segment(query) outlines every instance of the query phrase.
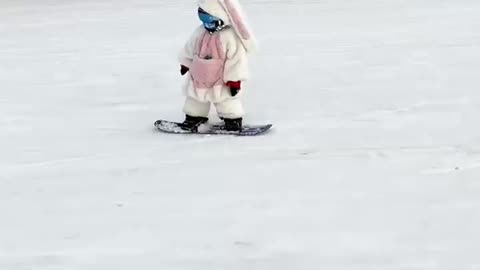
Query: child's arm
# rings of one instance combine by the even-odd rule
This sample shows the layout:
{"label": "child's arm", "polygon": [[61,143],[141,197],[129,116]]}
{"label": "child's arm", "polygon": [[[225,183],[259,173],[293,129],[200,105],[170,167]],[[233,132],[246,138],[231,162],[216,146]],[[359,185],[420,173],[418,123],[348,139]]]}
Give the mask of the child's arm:
{"label": "child's arm", "polygon": [[230,89],[232,96],[236,96],[241,89],[241,82],[247,80],[249,75],[248,64],[248,59],[247,52],[241,42],[232,31],[231,35],[227,36],[226,49],[226,60],[224,74],[224,79],[225,83]]}
{"label": "child's arm", "polygon": [[184,46],[182,50],[180,52],[178,58],[181,65],[187,68],[187,70],[191,67],[193,60],[194,57],[196,44],[202,33],[203,29],[202,27],[198,27],[193,34]]}
{"label": "child's arm", "polygon": [[248,79],[249,75],[248,62],[248,56],[246,51],[240,40],[239,40],[232,31],[232,35],[229,36],[226,45],[226,60],[224,74],[224,79],[225,83],[232,82],[240,82]]}

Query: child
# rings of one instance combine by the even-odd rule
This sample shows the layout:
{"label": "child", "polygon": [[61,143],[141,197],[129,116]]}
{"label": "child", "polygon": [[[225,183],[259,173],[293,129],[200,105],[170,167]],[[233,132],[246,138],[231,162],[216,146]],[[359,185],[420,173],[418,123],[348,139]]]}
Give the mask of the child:
{"label": "child", "polygon": [[239,98],[241,94],[242,82],[248,79],[248,68],[247,57],[255,48],[253,36],[245,23],[245,19],[241,12],[239,3],[235,0],[198,0],[198,15],[203,25],[197,28],[181,52],[179,57],[182,75],[189,74],[184,87],[184,91],[187,96],[183,110],[186,115],[186,120],[181,124],[184,129],[194,130],[201,124],[207,122],[211,104],[213,103],[220,119],[224,120],[226,131],[241,131],[244,112],[242,104]]}

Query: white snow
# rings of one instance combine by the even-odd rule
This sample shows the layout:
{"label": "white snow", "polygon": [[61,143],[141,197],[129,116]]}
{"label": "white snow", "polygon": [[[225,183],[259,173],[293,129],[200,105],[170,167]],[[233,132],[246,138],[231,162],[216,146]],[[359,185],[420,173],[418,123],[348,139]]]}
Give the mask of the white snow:
{"label": "white snow", "polygon": [[194,0],[0,0],[0,270],[107,270],[177,270],[270,269],[387,270],[480,270],[480,0],[243,0],[262,47],[252,61],[253,78],[246,91],[247,123],[274,123],[276,128],[266,136],[248,138],[164,135],[154,130],[153,122],[160,118],[182,121],[183,96],[176,53],[197,24]]}

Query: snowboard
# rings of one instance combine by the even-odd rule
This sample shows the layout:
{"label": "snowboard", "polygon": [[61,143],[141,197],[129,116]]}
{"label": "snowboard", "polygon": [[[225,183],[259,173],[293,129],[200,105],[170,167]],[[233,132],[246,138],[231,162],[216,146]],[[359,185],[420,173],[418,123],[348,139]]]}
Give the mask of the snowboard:
{"label": "snowboard", "polygon": [[264,133],[269,130],[272,126],[271,124],[265,125],[244,125],[241,131],[226,131],[223,124],[215,124],[211,125],[207,124],[203,124],[193,130],[186,129],[182,127],[181,123],[164,120],[157,120],[154,125],[157,129],[161,131],[166,133],[177,134],[192,134],[215,135],[223,135],[246,136],[256,136]]}

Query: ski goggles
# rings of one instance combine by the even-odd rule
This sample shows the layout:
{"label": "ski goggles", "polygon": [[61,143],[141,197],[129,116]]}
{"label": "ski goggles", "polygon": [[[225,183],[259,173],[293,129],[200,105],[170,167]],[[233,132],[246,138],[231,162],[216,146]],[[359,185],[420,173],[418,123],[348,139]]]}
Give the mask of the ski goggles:
{"label": "ski goggles", "polygon": [[203,24],[204,24],[205,28],[214,30],[223,25],[223,21],[220,19],[212,15],[211,15],[202,9],[200,7],[198,10],[198,15]]}

